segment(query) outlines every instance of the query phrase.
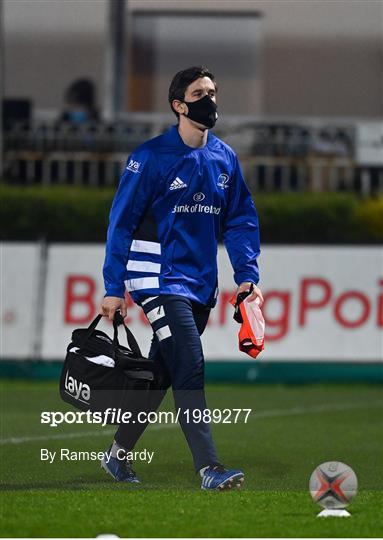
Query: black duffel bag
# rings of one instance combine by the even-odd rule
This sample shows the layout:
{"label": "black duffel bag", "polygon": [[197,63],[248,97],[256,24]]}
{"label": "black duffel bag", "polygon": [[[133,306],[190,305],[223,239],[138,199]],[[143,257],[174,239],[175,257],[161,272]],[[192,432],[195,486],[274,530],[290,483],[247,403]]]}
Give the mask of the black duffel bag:
{"label": "black duffel bag", "polygon": [[[105,333],[95,328],[102,316],[98,315],[87,329],[77,329],[73,331],[71,343],[67,346],[67,353],[60,379],[60,395],[64,401],[83,411],[104,412],[108,409],[127,411],[137,414],[141,410],[146,410],[151,386],[154,382],[154,367],[153,362],[143,356],[135,338],[124,322],[120,313],[116,312],[113,322],[114,333],[113,340]],[[118,339],[118,325],[123,325],[127,336],[128,348],[120,345]],[[119,423],[111,413],[106,423]]]}

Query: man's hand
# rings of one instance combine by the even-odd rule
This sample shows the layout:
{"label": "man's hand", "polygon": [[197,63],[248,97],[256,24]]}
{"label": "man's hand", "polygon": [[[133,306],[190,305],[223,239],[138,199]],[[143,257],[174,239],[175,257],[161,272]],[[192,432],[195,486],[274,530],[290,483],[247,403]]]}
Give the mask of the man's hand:
{"label": "man's hand", "polygon": [[[253,285],[253,292],[248,296],[249,300],[250,301],[254,301],[258,296],[259,300],[259,306],[263,306],[262,305],[264,301],[262,293],[260,289],[254,284]],[[236,292],[236,296],[240,293],[244,292],[245,291],[249,291],[251,286],[251,282],[242,282],[238,287]]]}
{"label": "man's hand", "polygon": [[111,297],[104,297],[104,298],[100,307],[99,313],[104,316],[109,318],[109,320],[113,321],[114,315],[117,310],[120,310],[122,317],[125,318],[127,314],[127,309],[125,299],[117,297],[109,296]]}

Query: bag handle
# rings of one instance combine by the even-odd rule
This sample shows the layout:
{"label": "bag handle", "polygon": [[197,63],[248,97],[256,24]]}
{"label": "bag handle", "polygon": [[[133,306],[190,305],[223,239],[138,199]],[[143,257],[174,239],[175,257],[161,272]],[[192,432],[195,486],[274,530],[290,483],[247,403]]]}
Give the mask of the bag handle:
{"label": "bag handle", "polygon": [[93,332],[100,321],[102,317],[101,313],[100,315],[99,313],[91,323],[88,328],[86,333],[83,338],[80,342],[79,344],[80,348],[84,346],[87,341],[90,337],[92,333]]}
{"label": "bag handle", "polygon": [[142,358],[142,354],[139,346],[133,334],[127,326],[125,325],[124,320],[120,312],[121,311],[116,311],[114,317],[113,322],[114,334],[113,341],[113,345],[114,349],[119,346],[118,335],[118,326],[122,324],[124,327],[126,334],[127,340],[129,347],[134,354]]}
{"label": "bag handle", "polygon": [[[139,346],[134,336],[128,327],[125,325],[124,320],[119,311],[116,311],[114,317],[113,321],[114,333],[113,344],[113,348],[117,348],[119,346],[118,337],[118,326],[123,324],[125,330],[128,343],[130,348],[135,355],[142,357],[142,354]],[[88,327],[86,332],[83,338],[79,343],[79,348],[83,347],[99,323],[103,315],[98,314]]]}

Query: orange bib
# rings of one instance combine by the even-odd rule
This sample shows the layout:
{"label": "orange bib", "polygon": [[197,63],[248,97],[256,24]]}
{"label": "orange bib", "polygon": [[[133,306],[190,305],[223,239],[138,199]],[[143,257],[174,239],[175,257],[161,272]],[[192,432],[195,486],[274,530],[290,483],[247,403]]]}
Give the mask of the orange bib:
{"label": "orange bib", "polygon": [[235,307],[235,312],[233,318],[242,325],[238,333],[239,343],[239,350],[245,352],[255,359],[264,348],[264,344],[265,322],[259,304],[259,299],[249,301],[248,298],[252,290],[252,286],[250,290],[233,296],[229,301]]}

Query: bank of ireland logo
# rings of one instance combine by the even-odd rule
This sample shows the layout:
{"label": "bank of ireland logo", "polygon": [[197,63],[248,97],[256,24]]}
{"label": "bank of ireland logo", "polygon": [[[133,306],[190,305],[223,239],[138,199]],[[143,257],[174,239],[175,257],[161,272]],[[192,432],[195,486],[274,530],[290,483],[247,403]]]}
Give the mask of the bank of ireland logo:
{"label": "bank of ireland logo", "polygon": [[225,173],[221,173],[218,178],[217,185],[223,189],[229,188],[228,187],[229,177],[230,176]]}
{"label": "bank of ireland logo", "polygon": [[198,192],[194,194],[193,199],[196,202],[200,202],[204,200],[205,198],[205,197],[204,193],[200,192]]}

